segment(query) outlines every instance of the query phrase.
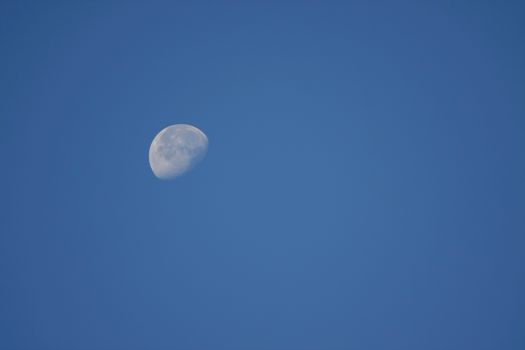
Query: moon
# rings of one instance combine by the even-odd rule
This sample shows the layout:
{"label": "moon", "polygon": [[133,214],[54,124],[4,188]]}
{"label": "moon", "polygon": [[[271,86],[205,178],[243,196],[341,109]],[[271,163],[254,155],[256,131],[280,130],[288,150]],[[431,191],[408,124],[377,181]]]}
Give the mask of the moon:
{"label": "moon", "polygon": [[164,180],[174,179],[182,175],[190,170],[203,159],[207,152],[208,146],[208,138],[201,130],[194,126],[186,124],[176,124],[167,127],[162,130],[156,135],[151,144],[149,150],[149,161],[153,174],[158,178]]}

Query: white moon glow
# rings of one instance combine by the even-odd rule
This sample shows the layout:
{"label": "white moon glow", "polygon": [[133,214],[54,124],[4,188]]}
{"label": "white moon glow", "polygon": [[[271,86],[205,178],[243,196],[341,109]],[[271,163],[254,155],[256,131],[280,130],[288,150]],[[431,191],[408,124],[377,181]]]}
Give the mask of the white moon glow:
{"label": "white moon glow", "polygon": [[176,124],[165,128],[158,133],[152,142],[149,151],[149,162],[152,170],[156,177],[160,179],[173,179],[183,174],[195,166],[206,154],[208,147],[208,138],[202,131],[193,126],[185,124]]}

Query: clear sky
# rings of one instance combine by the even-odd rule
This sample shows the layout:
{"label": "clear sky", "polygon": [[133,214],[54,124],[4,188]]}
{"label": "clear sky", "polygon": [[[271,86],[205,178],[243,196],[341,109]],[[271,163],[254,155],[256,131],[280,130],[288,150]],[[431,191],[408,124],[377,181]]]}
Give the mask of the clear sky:
{"label": "clear sky", "polygon": [[[1,1],[0,12],[0,350],[154,349],[275,350],[418,349],[525,350],[525,5],[519,1],[360,1]],[[154,135],[169,124],[190,123],[207,133],[210,144],[207,157],[191,172],[169,183],[155,178],[148,165],[148,149]]]}

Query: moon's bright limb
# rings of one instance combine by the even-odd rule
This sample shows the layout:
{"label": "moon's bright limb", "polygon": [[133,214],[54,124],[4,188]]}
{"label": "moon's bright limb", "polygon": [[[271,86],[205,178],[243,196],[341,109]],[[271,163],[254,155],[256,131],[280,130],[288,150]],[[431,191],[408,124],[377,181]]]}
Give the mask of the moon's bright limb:
{"label": "moon's bright limb", "polygon": [[202,131],[192,125],[182,124],[175,124],[165,128],[158,133],[152,142],[149,151],[149,162],[154,175],[160,179],[173,179],[183,174],[195,166],[206,154],[208,147],[208,138]]}

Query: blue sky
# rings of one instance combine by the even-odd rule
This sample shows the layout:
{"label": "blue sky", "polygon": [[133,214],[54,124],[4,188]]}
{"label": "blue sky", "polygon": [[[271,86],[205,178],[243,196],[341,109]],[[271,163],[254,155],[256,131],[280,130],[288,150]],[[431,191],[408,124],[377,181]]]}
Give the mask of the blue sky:
{"label": "blue sky", "polygon": [[[524,5],[516,1],[244,1],[86,2],[56,1],[3,1],[0,7],[0,133],[2,168],[0,179],[0,349],[326,349],[525,349],[525,82]],[[171,183],[157,180],[148,167],[148,147],[156,133],[169,124],[192,123],[207,133],[210,145],[207,157],[191,172]]]}

